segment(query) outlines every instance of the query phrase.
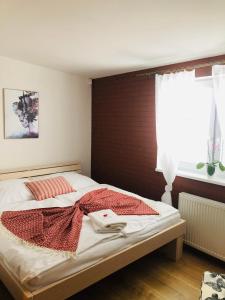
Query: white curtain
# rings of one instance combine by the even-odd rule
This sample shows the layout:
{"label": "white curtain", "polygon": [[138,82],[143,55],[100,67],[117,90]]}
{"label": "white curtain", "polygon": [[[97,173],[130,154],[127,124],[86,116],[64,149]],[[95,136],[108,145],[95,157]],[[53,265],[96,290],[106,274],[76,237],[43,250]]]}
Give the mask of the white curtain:
{"label": "white curtain", "polygon": [[[212,67],[213,84],[214,96],[214,98],[217,112],[218,120],[220,128],[222,141],[224,141],[225,135],[225,66],[223,65],[216,65]],[[225,161],[225,157],[223,157],[223,164]]]}
{"label": "white curtain", "polygon": [[183,115],[184,109],[193,93],[194,87],[195,71],[184,71],[175,73],[160,75],[156,75],[156,123],[157,149],[157,165],[162,171],[166,182],[165,191],[161,199],[165,203],[172,205],[171,190],[172,192],[172,185],[175,178],[178,166],[180,153],[182,150],[182,144],[185,140],[184,131],[186,131],[181,128],[188,125],[184,123]]}

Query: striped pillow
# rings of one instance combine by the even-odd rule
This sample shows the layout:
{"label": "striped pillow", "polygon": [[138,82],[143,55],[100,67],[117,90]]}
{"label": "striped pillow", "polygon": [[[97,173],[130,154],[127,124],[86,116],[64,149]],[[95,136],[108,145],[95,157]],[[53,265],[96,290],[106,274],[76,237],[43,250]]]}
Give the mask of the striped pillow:
{"label": "striped pillow", "polygon": [[58,195],[74,192],[76,191],[66,180],[63,176],[59,176],[57,177],[51,178],[43,180],[34,181],[25,183],[26,185],[30,190],[34,196],[36,200],[43,200],[48,198],[52,198]]}

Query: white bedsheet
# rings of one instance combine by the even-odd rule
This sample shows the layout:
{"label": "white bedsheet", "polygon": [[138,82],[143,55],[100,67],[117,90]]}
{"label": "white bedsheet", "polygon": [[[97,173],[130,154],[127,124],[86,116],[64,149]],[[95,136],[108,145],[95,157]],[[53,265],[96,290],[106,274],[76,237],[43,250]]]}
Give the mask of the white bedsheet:
{"label": "white bedsheet", "polygon": [[34,290],[50,283],[77,272],[84,268],[88,267],[104,258],[130,246],[176,223],[180,220],[179,212],[174,208],[163,203],[143,198],[136,195],[116,188],[112,186],[97,184],[81,189],[77,192],[65,195],[61,195],[54,199],[48,199],[41,201],[27,201],[8,204],[0,208],[1,211],[10,210],[20,210],[45,207],[54,207],[58,206],[63,207],[71,205],[87,192],[96,189],[106,187],[121,192],[138,197],[158,211],[161,215],[143,216],[121,216],[128,224],[129,228],[127,236],[117,233],[99,234],[94,231],[89,218],[84,216],[80,237],[75,259],[69,258],[61,253],[56,254],[50,253],[48,250],[42,249],[31,248],[25,245],[22,241],[14,239],[7,231],[2,228],[0,230],[0,257],[8,269],[16,276],[18,280],[30,290]]}

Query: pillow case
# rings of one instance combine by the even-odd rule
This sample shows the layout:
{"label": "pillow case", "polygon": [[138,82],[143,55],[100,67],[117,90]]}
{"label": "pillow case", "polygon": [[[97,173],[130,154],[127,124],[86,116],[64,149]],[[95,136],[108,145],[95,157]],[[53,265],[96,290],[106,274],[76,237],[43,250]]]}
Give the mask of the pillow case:
{"label": "pillow case", "polygon": [[4,206],[8,203],[20,202],[21,201],[33,200],[35,198],[32,194],[29,189],[27,189],[25,183],[24,185],[25,180],[23,179],[8,179],[10,180],[6,180],[0,181],[0,207],[2,203]]}
{"label": "pillow case", "polygon": [[34,196],[36,200],[43,200],[49,198],[54,198],[55,196],[69,193],[77,191],[67,182],[67,181],[63,176],[59,176],[57,177],[40,180],[35,181],[25,182],[26,185]]}
{"label": "pillow case", "polygon": [[61,176],[63,176],[76,190],[81,189],[98,184],[98,183],[89,177],[80,174],[75,172],[64,172],[66,173],[61,173]]}

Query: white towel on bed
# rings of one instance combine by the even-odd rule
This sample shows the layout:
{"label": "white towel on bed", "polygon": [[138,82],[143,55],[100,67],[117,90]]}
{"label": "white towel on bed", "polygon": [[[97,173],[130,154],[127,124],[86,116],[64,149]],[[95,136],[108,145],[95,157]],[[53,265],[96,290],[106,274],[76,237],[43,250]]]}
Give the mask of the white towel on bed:
{"label": "white towel on bed", "polygon": [[109,209],[104,209],[106,210],[102,210],[90,213],[88,215],[91,221],[91,223],[95,231],[99,233],[106,233],[121,232],[122,228],[123,230],[127,224],[123,219],[111,210]]}

